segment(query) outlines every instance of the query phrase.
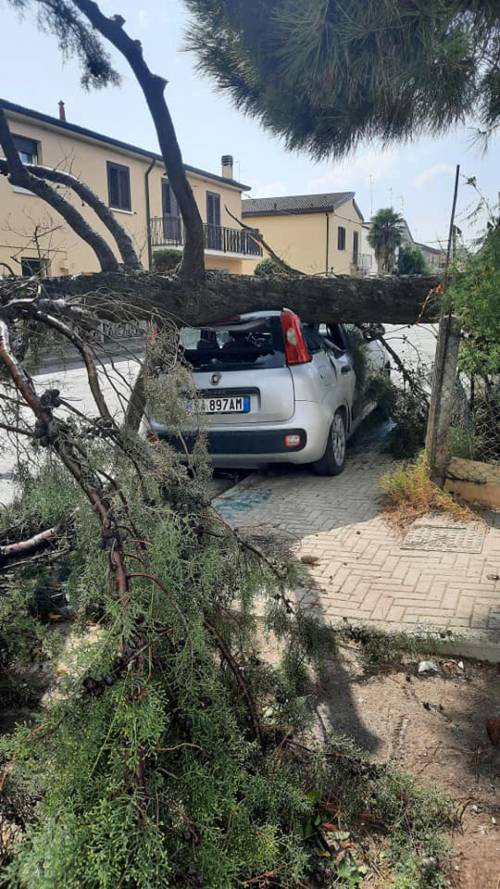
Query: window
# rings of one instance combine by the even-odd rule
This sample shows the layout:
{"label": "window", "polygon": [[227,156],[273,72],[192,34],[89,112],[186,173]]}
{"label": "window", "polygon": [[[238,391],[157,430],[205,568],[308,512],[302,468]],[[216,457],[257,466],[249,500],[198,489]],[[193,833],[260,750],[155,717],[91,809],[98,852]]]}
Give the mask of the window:
{"label": "window", "polygon": [[36,257],[21,257],[21,272],[23,276],[28,277],[34,276],[45,277],[48,272],[48,261],[45,259]]}
{"label": "window", "polygon": [[172,188],[167,179],[162,179],[162,207],[163,229],[163,235],[166,242],[170,242],[176,245],[182,244],[182,223],[179,208]]}
{"label": "window", "polygon": [[220,206],[220,195],[217,193],[207,192],[207,223],[210,225],[220,226],[221,219]]}
{"label": "window", "polygon": [[338,229],[338,234],[337,247],[339,251],[344,251],[346,248],[346,231],[345,227],[339,226]]}
{"label": "window", "polygon": [[108,161],[107,165],[109,206],[114,209],[131,210],[130,173],[129,167],[109,162]]}
{"label": "window", "polygon": [[38,142],[24,137],[23,136],[13,135],[13,141],[23,164],[38,164]]}
{"label": "window", "polygon": [[359,256],[359,234],[356,230],[353,234],[353,262],[356,266],[358,264]]}
{"label": "window", "polygon": [[311,354],[314,354],[324,350],[324,341],[319,330],[319,325],[315,324],[303,324],[302,327],[303,336],[307,346]]}
{"label": "window", "polygon": [[207,192],[207,228],[206,245],[208,249],[222,250],[222,230],[220,226],[221,221],[220,200],[220,195],[217,193]]}
{"label": "window", "polygon": [[216,324],[202,328],[180,328],[180,343],[185,360],[197,371],[216,371],[279,368],[285,366],[284,343],[280,317],[276,316],[251,318],[238,322],[222,324]]}

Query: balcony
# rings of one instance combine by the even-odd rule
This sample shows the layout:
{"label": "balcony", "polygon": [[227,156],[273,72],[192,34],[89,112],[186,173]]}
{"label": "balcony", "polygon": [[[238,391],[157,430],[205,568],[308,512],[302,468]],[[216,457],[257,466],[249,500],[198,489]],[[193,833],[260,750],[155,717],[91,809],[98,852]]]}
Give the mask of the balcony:
{"label": "balcony", "polygon": [[[204,236],[204,246],[205,250],[224,254],[260,257],[263,253],[262,249],[252,238],[248,231],[209,224],[203,224]],[[153,217],[150,222],[151,226],[151,233],[152,247],[184,247],[184,229],[181,218],[177,216]]]}
{"label": "balcony", "polygon": [[361,273],[366,275],[370,273],[372,268],[372,256],[369,254],[363,254],[355,252],[353,253],[351,265],[353,270]]}

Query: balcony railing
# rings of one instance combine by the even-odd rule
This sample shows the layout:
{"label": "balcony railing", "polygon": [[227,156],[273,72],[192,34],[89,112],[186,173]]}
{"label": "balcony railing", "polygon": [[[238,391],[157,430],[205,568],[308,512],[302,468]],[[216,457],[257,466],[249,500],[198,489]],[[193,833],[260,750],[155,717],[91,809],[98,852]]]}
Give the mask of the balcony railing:
{"label": "balcony railing", "polygon": [[352,266],[358,271],[362,272],[366,274],[371,271],[372,265],[372,256],[369,254],[353,253],[352,262]]}
{"label": "balcony railing", "polygon": [[[262,248],[254,241],[249,232],[217,225],[203,224],[204,236],[204,249],[229,254],[238,254],[247,256],[262,256]],[[184,246],[184,229],[181,218],[177,216],[164,216],[151,219],[151,238],[153,247],[163,247],[167,246],[180,247]]]}

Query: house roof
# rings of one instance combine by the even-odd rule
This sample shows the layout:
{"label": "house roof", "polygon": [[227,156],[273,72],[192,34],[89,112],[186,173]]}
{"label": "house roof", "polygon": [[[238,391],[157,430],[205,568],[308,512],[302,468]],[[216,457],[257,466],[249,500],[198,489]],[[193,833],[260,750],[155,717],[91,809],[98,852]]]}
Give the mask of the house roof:
{"label": "house roof", "polygon": [[[242,213],[243,217],[315,213],[322,212],[332,212],[350,200],[354,200],[355,192],[343,192],[299,195],[271,197],[243,200]],[[354,201],[357,211],[362,219],[362,214]]]}
{"label": "house roof", "polygon": [[417,246],[421,249],[437,255],[445,255],[445,251],[441,248],[436,248],[419,242],[415,242],[416,246]]}
{"label": "house roof", "polygon": [[[30,118],[36,121],[82,137],[90,140],[104,143],[120,150],[147,158],[149,160],[154,159],[164,162],[161,154],[138,147],[92,130],[25,107],[0,98],[0,106],[4,111]],[[187,164],[184,164],[185,170],[190,172],[227,185],[235,187],[242,191],[249,191],[250,187],[235,180],[224,177]]]}

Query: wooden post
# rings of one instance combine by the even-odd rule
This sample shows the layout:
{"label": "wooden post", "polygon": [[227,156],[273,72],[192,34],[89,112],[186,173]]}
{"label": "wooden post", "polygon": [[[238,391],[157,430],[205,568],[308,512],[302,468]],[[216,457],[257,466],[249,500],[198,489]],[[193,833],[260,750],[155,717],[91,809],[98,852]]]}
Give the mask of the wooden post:
{"label": "wooden post", "polygon": [[458,321],[453,315],[446,315],[440,321],[435,360],[426,439],[426,452],[431,478],[442,486],[444,481],[449,458],[449,429],[451,424],[456,391],[457,369],[461,327]]}
{"label": "wooden post", "polygon": [[[449,429],[451,424],[456,388],[458,357],[460,338],[460,325],[449,308],[440,320],[436,350],[428,422],[426,436],[426,452],[431,478],[440,485],[444,485],[445,475],[449,459]],[[455,216],[459,184],[460,166],[457,164],[450,221],[444,281],[444,290],[448,282],[450,261],[455,243]]]}

